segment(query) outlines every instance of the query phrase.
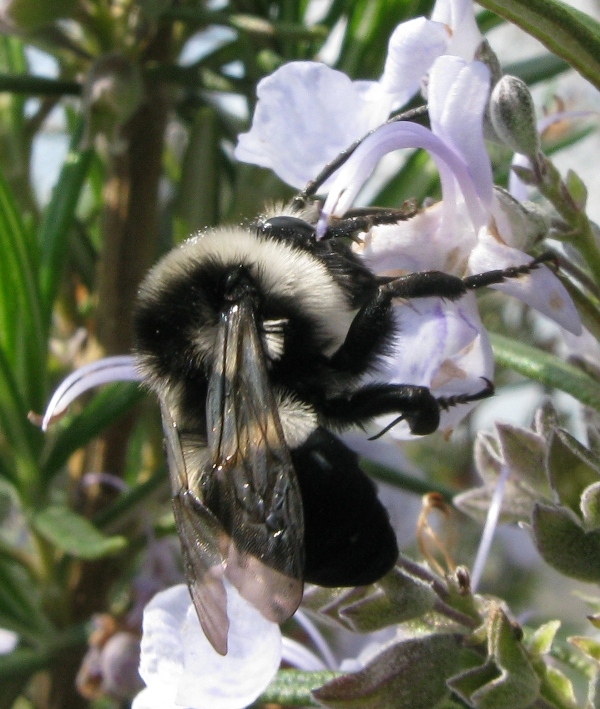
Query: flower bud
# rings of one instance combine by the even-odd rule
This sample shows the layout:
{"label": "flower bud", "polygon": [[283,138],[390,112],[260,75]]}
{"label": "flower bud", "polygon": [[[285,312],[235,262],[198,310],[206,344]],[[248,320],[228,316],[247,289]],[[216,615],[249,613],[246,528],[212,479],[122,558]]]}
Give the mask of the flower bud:
{"label": "flower bud", "polygon": [[531,95],[527,86],[523,81],[513,76],[505,75],[498,82],[494,88],[490,99],[490,116],[493,127],[498,137],[515,152],[534,157],[540,150],[540,141],[536,124],[535,111]]}
{"label": "flower bud", "polygon": [[115,53],[111,53],[99,57],[92,66],[86,78],[83,97],[83,103],[87,118],[87,133],[84,141],[89,143],[98,134],[105,134],[114,145],[118,138],[117,133],[119,128],[130,119],[142,103],[143,97],[143,81],[139,66],[123,56]]}
{"label": "flower bud", "polygon": [[[494,192],[501,214],[508,222],[512,236],[512,245],[524,251],[528,251],[548,234],[551,224],[551,217],[548,211],[533,202],[519,202],[507,191],[495,185]],[[497,227],[502,231],[497,214],[496,216]]]}
{"label": "flower bud", "polygon": [[501,80],[503,74],[500,62],[496,54],[491,47],[487,40],[483,40],[477,50],[474,59],[487,65],[490,71],[491,85],[494,86]]}
{"label": "flower bud", "polygon": [[96,629],[89,638],[89,648],[83,660],[76,679],[76,685],[80,694],[88,699],[107,697],[118,700],[131,699],[142,689],[143,683],[138,671],[140,656],[140,634],[121,626],[120,622],[108,614],[95,618]]}

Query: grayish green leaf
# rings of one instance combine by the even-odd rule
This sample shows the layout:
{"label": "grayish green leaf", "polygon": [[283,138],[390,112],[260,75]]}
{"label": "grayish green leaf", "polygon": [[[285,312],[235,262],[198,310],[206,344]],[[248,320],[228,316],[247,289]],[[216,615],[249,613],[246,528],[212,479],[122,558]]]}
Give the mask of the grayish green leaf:
{"label": "grayish green leaf", "polygon": [[583,581],[599,583],[600,579],[600,530],[585,532],[572,511],[564,507],[536,504],[533,514],[532,525],[535,543],[544,560],[562,574]]}
{"label": "grayish green leaf", "polygon": [[105,536],[86,519],[69,508],[62,506],[51,506],[36,514],[32,521],[38,532],[60,550],[79,558],[91,560],[101,558],[121,551],[128,544],[123,536]]}
{"label": "grayish green leaf", "polygon": [[339,617],[353,630],[357,632],[371,632],[408,620],[419,617],[433,609],[434,604],[437,597],[430,585],[405,573],[401,569],[395,568],[377,583],[378,588],[376,592],[357,601],[347,604],[339,604]]}
{"label": "grayish green leaf", "polygon": [[316,699],[326,706],[338,709],[397,709],[404,706],[413,709],[430,709],[448,695],[446,679],[458,669],[462,637],[454,634],[435,634],[398,643],[384,650],[362,671],[336,678],[313,692]]}
{"label": "grayish green leaf", "polygon": [[550,482],[559,499],[560,503],[568,507],[576,513],[580,515],[581,505],[581,497],[585,489],[600,481],[600,467],[594,456],[572,436],[567,432],[561,429],[556,429],[551,439],[548,454],[548,468]]}
{"label": "grayish green leaf", "polygon": [[539,40],[555,54],[564,59],[595,86],[600,89],[600,24],[591,17],[565,3],[554,0],[482,0],[481,5],[514,23]]}

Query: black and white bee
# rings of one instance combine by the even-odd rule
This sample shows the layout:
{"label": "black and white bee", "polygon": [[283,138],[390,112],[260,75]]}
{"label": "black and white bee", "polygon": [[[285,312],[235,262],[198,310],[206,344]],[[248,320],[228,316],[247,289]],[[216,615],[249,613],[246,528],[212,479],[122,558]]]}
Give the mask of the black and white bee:
{"label": "black and white bee", "polygon": [[406,384],[362,383],[396,338],[392,301],[432,296],[455,300],[471,290],[531,271],[544,257],[528,265],[461,278],[432,270],[392,279],[375,276],[352,251],[347,239],[375,224],[406,219],[404,211],[356,211],[331,226],[320,240],[316,235],[317,210],[289,207],[249,225],[208,229],[169,252],[149,273],[141,287],[135,316],[136,356],[141,374],[160,399],[173,492],[175,516],[183,551],[185,571],[195,608],[208,639],[221,655],[227,652],[228,623],[225,578],[270,621],[281,622],[292,616],[301,601],[304,581],[328,587],[365,585],[377,581],[394,566],[398,553],[394,531],[372,481],[360,468],[357,457],[334,433],[390,413],[407,422],[414,435],[436,431],[442,409],[492,395],[492,383],[485,381],[478,393],[437,399],[428,388]]}

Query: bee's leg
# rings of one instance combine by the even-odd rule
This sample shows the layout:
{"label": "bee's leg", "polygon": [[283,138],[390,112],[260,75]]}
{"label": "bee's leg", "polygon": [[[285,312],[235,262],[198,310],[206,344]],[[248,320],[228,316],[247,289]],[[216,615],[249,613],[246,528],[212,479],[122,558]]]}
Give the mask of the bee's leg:
{"label": "bee's leg", "polygon": [[397,278],[379,278],[380,290],[389,294],[391,298],[412,299],[422,297],[439,297],[451,300],[456,300],[471,290],[502,283],[506,280],[529,274],[541,264],[549,261],[556,262],[556,258],[551,252],[545,252],[528,263],[503,269],[492,270],[462,278],[439,271],[425,271],[413,273]]}
{"label": "bee's leg", "polygon": [[401,221],[405,221],[415,216],[419,210],[413,202],[406,202],[401,209],[381,208],[376,207],[364,208],[358,208],[348,211],[343,218],[337,219],[330,223],[323,237],[325,239],[345,237],[361,243],[358,234],[366,232],[378,225],[395,224]]}
{"label": "bee's leg", "polygon": [[393,422],[373,438],[377,438],[402,420],[406,420],[412,433],[416,435],[424,435],[434,432],[439,425],[441,411],[446,410],[453,406],[480,400],[493,395],[494,391],[493,383],[484,378],[485,386],[480,390],[472,394],[461,394],[448,397],[435,397],[427,387],[404,384],[381,384],[367,385],[347,396],[331,398],[324,403],[323,412],[339,425],[348,425],[367,422],[378,416],[395,413],[399,415]]}
{"label": "bee's leg", "polygon": [[378,286],[371,297],[360,309],[353,320],[343,344],[331,359],[332,366],[345,372],[358,374],[364,372],[374,355],[384,352],[393,328],[392,302],[395,298],[406,300],[428,297],[438,297],[453,301],[459,299],[469,291],[501,283],[508,279],[515,278],[535,270],[542,262],[555,261],[555,257],[549,253],[545,253],[525,264],[501,270],[494,270],[462,278],[439,271],[428,271],[418,272],[395,278],[378,278]]}

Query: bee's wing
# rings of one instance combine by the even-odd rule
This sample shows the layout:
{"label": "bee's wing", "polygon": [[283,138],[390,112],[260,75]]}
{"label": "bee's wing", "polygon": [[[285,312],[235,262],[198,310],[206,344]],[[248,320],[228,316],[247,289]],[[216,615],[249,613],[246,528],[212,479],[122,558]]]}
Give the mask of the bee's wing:
{"label": "bee's wing", "polygon": [[173,507],[181,544],[185,574],[196,611],[204,632],[215,649],[222,655],[226,655],[229,624],[227,614],[227,599],[223,581],[225,557],[223,551],[228,545],[227,536],[216,519],[189,488],[187,468],[183,452],[182,435],[168,403],[162,400],[161,407],[166,452],[173,489]]}
{"label": "bee's wing", "polygon": [[294,613],[302,598],[304,559],[304,529],[301,497],[290,454],[282,432],[277,406],[267,374],[262,343],[258,335],[252,304],[243,301],[231,306],[223,315],[218,330],[206,404],[208,448],[204,449],[188,432],[178,430],[176,410],[165,399],[161,403],[168,462],[172,480],[175,517],[180,536],[186,577],[200,622],[213,647],[222,654],[226,654],[228,628],[226,592],[222,581],[225,576],[267,619],[281,623]]}
{"label": "bee's wing", "polygon": [[304,560],[304,530],[301,495],[289,451],[283,435],[276,401],[269,381],[262,342],[258,333],[252,304],[249,299],[243,299],[228,308],[222,315],[214,350],[213,370],[209,382],[207,405],[208,444],[212,455],[212,472],[202,481],[203,501],[230,535],[231,544],[227,553],[226,576],[246,599],[252,603],[269,619],[280,622],[291,616],[299,604],[302,596]]}

